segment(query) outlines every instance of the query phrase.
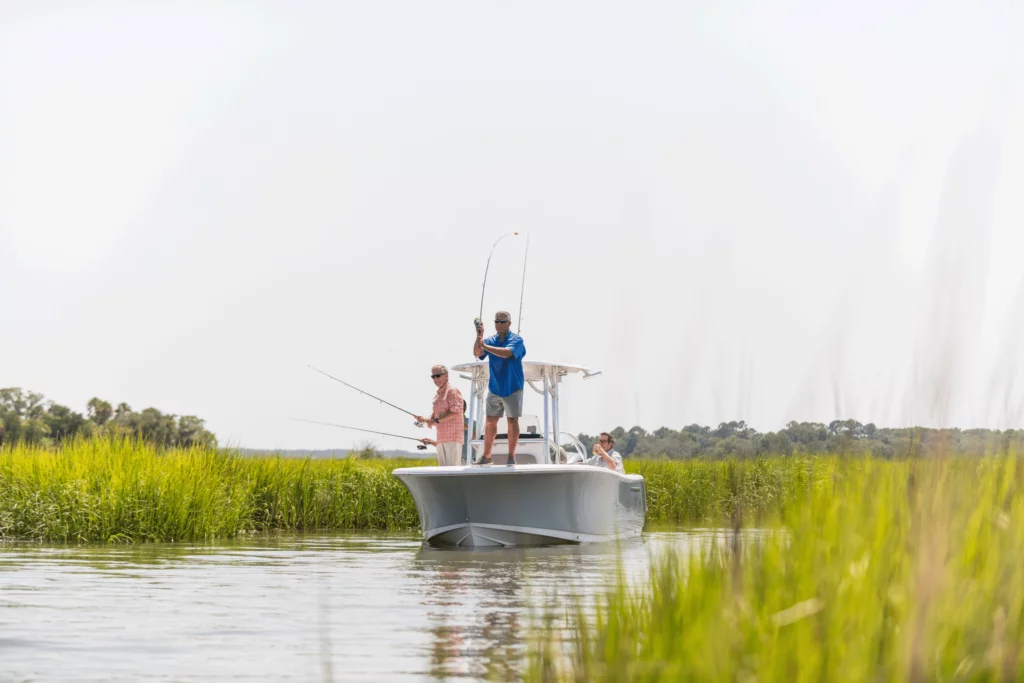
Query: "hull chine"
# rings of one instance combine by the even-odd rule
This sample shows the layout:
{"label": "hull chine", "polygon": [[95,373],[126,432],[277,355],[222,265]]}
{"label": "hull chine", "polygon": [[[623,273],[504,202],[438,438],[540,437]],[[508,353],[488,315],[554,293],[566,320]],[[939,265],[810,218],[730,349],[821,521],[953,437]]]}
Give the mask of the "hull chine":
{"label": "hull chine", "polygon": [[610,537],[576,533],[559,530],[496,524],[465,523],[454,526],[425,532],[425,539],[430,545],[440,547],[507,547],[575,544],[610,540]]}

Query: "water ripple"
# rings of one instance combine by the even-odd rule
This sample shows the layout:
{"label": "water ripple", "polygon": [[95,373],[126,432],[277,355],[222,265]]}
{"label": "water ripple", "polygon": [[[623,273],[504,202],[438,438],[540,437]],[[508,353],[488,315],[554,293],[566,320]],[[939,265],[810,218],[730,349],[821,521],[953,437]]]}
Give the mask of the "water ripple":
{"label": "water ripple", "polygon": [[334,680],[397,681],[489,676],[507,680],[519,679],[530,626],[541,608],[591,594],[614,579],[620,560],[628,575],[643,576],[652,556],[667,548],[684,551],[716,531],[652,533],[625,543],[527,549],[441,550],[423,548],[419,540],[409,536],[285,535],[209,545],[179,544],[124,546],[41,547],[29,544],[0,544],[0,679],[85,680],[132,680],[162,678],[177,680]]}

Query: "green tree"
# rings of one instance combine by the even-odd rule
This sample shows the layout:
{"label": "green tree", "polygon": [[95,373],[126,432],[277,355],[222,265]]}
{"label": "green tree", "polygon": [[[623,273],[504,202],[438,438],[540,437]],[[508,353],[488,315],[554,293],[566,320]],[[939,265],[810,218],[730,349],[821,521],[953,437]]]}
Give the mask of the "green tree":
{"label": "green tree", "polygon": [[41,419],[46,425],[48,435],[56,441],[62,441],[74,437],[86,423],[86,419],[80,414],[65,406],[50,402],[46,412]]}
{"label": "green tree", "polygon": [[648,436],[645,430],[638,426],[633,426],[626,434],[624,440],[620,441],[617,438],[616,446],[618,446],[617,450],[624,456],[629,455],[636,451],[639,444]]}
{"label": "green tree", "polygon": [[174,415],[161,413],[158,409],[150,407],[133,416],[133,428],[136,434],[144,440],[162,446],[174,446],[177,433],[176,419]]}
{"label": "green tree", "polygon": [[202,446],[215,447],[217,443],[216,439],[212,433],[205,429],[205,421],[195,416],[180,416],[177,427],[176,444],[181,447]]}
{"label": "green tree", "polygon": [[99,426],[105,425],[114,415],[114,411],[110,403],[102,400],[97,397],[93,397],[87,404],[87,413],[90,420],[95,424]]}
{"label": "green tree", "polygon": [[772,432],[763,437],[761,445],[761,451],[767,453],[791,455],[794,449],[793,444],[789,437],[783,432],[776,433]]}
{"label": "green tree", "polygon": [[0,422],[3,426],[2,433],[3,443],[15,443],[21,441],[32,444],[40,442],[48,433],[48,427],[42,420],[45,410],[43,395],[33,392],[25,392],[18,388],[5,388],[0,390]]}
{"label": "green tree", "polygon": [[20,439],[23,442],[32,445],[37,445],[42,443],[45,438],[49,435],[49,428],[43,417],[36,417],[22,420]]}
{"label": "green tree", "polygon": [[19,388],[0,389],[0,414],[13,413],[21,419],[40,419],[45,411],[43,395],[33,392],[24,392]]}

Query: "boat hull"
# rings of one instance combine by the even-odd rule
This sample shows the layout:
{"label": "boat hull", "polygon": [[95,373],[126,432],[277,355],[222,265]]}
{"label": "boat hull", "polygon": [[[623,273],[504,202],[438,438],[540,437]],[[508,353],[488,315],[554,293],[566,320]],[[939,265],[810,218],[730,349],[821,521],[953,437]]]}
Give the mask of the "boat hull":
{"label": "boat hull", "polygon": [[597,542],[638,535],[642,531],[646,510],[645,482],[640,475],[622,475],[606,469],[583,465],[518,465],[513,466],[427,467],[395,469],[393,474],[407,486],[416,503],[425,540],[432,545],[471,547],[536,545]]}

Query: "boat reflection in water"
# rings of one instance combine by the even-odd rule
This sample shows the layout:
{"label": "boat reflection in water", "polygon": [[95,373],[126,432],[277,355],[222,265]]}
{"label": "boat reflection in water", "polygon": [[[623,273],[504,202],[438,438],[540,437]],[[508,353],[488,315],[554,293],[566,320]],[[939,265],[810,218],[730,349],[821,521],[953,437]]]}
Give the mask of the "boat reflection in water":
{"label": "boat reflection in water", "polygon": [[521,680],[525,671],[528,639],[540,626],[544,613],[537,605],[563,603],[570,594],[584,604],[602,588],[613,584],[622,562],[646,564],[642,539],[634,538],[611,544],[563,545],[539,548],[442,549],[427,546],[409,563],[408,580],[419,587],[431,638],[429,645],[430,676],[440,679],[466,677],[490,680]]}

